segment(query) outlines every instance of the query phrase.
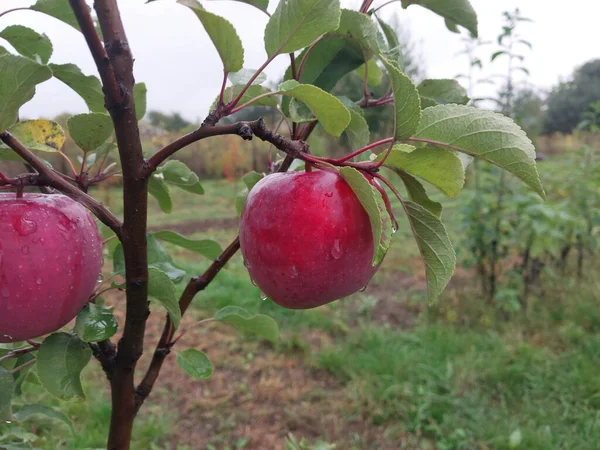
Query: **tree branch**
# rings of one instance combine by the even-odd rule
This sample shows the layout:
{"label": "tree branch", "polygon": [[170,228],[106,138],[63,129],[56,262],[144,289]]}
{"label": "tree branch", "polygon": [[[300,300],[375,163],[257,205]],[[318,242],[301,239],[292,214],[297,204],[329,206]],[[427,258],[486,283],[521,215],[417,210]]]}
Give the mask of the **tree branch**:
{"label": "tree branch", "polygon": [[[152,390],[157,379],[164,360],[171,351],[173,335],[175,331],[170,318],[167,314],[166,323],[162,334],[149,367],[143,379],[136,389],[136,413],[142,405]],[[192,277],[181,296],[179,303],[182,316],[186,312],[196,294],[205,289],[212,281],[224,266],[240,248],[239,237],[236,237],[234,240],[200,277]]]}
{"label": "tree branch", "polygon": [[84,0],[69,0],[93,57],[102,79],[106,105],[113,122],[123,175],[123,191],[124,219],[119,238],[123,246],[126,271],[126,318],[123,333],[119,342],[111,378],[112,411],[109,437],[107,447],[111,450],[129,450],[135,413],[134,380],[135,366],[143,351],[146,320],[150,313],[148,301],[148,274],[146,233],[147,229],[147,180],[141,176],[145,165],[133,97],[134,80],[133,71],[133,59],[116,0],[95,0],[94,5],[105,43],[103,48]]}
{"label": "tree branch", "polygon": [[48,167],[11,134],[7,132],[0,133],[0,139],[39,173],[22,177],[23,182],[27,182],[36,183],[30,185],[45,186],[49,186],[58,190],[84,206],[92,212],[98,219],[112,230],[119,236],[121,232],[121,223],[118,218],[111,213],[106,207],[62,178],[56,173]]}
{"label": "tree branch", "polygon": [[113,103],[121,103],[123,99],[123,93],[117,81],[112,64],[97,32],[95,28],[94,23],[85,0],[68,0],[76,17],[82,32],[85,38],[96,65],[101,78],[106,99],[111,101],[105,106],[109,109],[114,106]]}
{"label": "tree branch", "polygon": [[169,144],[154,155],[148,160],[143,176],[148,177],[162,163],[168,158],[180,150],[194,142],[210,137],[220,135],[230,135],[234,134],[240,136],[246,140],[251,140],[254,135],[263,140],[271,143],[278,149],[295,158],[304,159],[304,154],[308,153],[308,144],[301,140],[292,140],[269,130],[262,119],[259,119],[251,122],[240,122],[228,125],[218,126],[202,126],[193,132],[186,135]]}

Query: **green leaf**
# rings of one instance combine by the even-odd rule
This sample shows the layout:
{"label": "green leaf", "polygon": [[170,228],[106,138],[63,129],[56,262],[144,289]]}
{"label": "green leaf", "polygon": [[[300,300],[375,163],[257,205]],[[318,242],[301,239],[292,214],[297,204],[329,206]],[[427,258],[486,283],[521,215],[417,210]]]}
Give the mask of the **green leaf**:
{"label": "green leaf", "polygon": [[[358,46],[352,45],[351,41],[339,37],[327,36],[315,45],[307,56],[307,48],[295,59],[297,67],[306,55],[306,59],[299,81],[304,84],[312,84],[328,92],[330,92],[343,77],[363,64],[365,60],[364,56]],[[288,67],[284,77],[285,80],[291,80],[291,68]],[[283,109],[285,113],[285,105]]]}
{"label": "green leaf", "polygon": [[148,180],[148,192],[158,201],[160,209],[165,213],[170,214],[173,206],[170,191],[168,185],[166,184],[162,175],[154,173]]}
{"label": "green leaf", "polygon": [[265,31],[265,48],[268,56],[271,57],[277,54],[293,52],[308,46],[319,37],[329,31],[335,30],[339,26],[341,14],[339,0],[294,0],[280,2],[268,22]]}
{"label": "green leaf", "polygon": [[430,10],[446,19],[446,25],[450,24],[449,28],[451,31],[459,25],[467,29],[473,37],[478,37],[478,30],[477,15],[468,0],[402,0],[402,7],[406,8],[414,3]]}
{"label": "green leaf", "polygon": [[338,28],[330,32],[330,35],[335,36],[352,41],[355,45],[359,46],[363,54],[365,61],[380,52],[377,36],[378,31],[376,26],[372,19],[367,15],[359,12],[346,9],[342,9],[340,20]]}
{"label": "green leaf", "polygon": [[341,96],[343,97],[338,97],[343,104],[347,107],[351,118],[349,125],[344,132],[354,149],[358,149],[367,146],[370,140],[370,132],[368,124],[363,116],[361,108],[348,98]]}
{"label": "green leaf", "polygon": [[[444,149],[423,147],[418,149],[412,146],[404,144],[395,144],[384,165],[392,169],[403,171],[420,178],[432,184],[438,188],[449,197],[454,197],[461,191],[464,184],[465,174],[461,161],[454,152]],[[383,160],[384,154],[380,154],[375,161]]]}
{"label": "green leaf", "polygon": [[188,349],[178,353],[176,359],[178,365],[189,375],[194,378],[203,380],[210,379],[213,373],[213,367],[211,362],[205,354],[195,349]]}
{"label": "green leaf", "polygon": [[4,131],[17,122],[19,108],[34,97],[35,91],[35,86],[40,83],[49,79],[53,75],[48,67],[39,64],[25,57],[4,53],[0,57],[0,132]]}
{"label": "green leaf", "polygon": [[[21,369],[13,375],[15,381],[15,385],[14,396],[22,396],[22,386],[28,376],[32,366],[28,366]],[[36,359],[31,353],[27,354],[21,355],[15,359],[14,367],[18,367],[22,366],[27,363]]]}
{"label": "green leaf", "polygon": [[9,128],[9,132],[15,136],[19,141],[29,149],[33,151],[52,152],[56,152],[62,148],[65,140],[65,134],[63,128],[57,123],[52,121],[41,119],[18,122]]}
{"label": "green leaf", "polygon": [[383,73],[381,69],[374,59],[370,59],[368,62],[363,64],[354,71],[364,82],[365,74],[365,64],[367,67],[367,83],[372,86],[379,86],[383,79]]}
{"label": "green leaf", "polygon": [[430,106],[434,106],[438,104],[445,104],[450,103],[461,104],[465,104],[469,102],[469,98],[465,89],[454,79],[427,79],[419,84],[418,89],[421,99],[421,106],[423,109]]}
{"label": "green leaf", "polygon": [[158,300],[166,310],[171,318],[172,321],[175,328],[178,328],[181,318],[181,312],[177,298],[174,284],[166,273],[154,267],[150,267],[149,272],[148,295]]}
{"label": "green leaf", "polygon": [[76,65],[72,64],[49,64],[54,77],[63,82],[83,98],[90,111],[95,112],[105,112],[104,101],[104,96],[101,84],[98,78],[92,75],[88,76],[84,75]]}
{"label": "green leaf", "polygon": [[[150,233],[147,236],[147,250],[148,267],[158,269],[168,275],[171,280],[177,283],[181,281],[185,275],[185,271],[178,268],[170,256],[159,242],[154,234]],[[114,273],[124,275],[125,273],[125,265],[123,248],[120,242],[115,249],[113,255],[113,269]]]}
{"label": "green leaf", "polygon": [[451,20],[446,18],[445,20],[445,24],[449,31],[453,32],[454,33],[460,33],[460,30],[455,22]]}
{"label": "green leaf", "polygon": [[262,338],[273,342],[277,342],[279,335],[279,328],[274,319],[269,316],[261,314],[256,315],[252,315],[243,308],[235,306],[228,306],[216,312],[214,319],[215,320],[230,324],[240,330],[250,332]]}
{"label": "green leaf", "polygon": [[[243,104],[261,95],[272,92],[271,90],[265,87],[257,85],[251,85],[241,98],[238,104],[239,105]],[[266,96],[252,103],[253,106],[262,106],[277,107],[277,99],[273,96]],[[226,88],[224,95],[226,103],[230,98],[232,99],[236,97],[242,90],[245,86],[238,85]],[[218,99],[213,102],[212,108],[214,109]]]}
{"label": "green leaf", "polygon": [[395,48],[400,47],[400,43],[396,32],[391,26],[384,21],[377,17],[378,22],[384,34],[388,46],[388,50]]}
{"label": "green leaf", "polygon": [[304,103],[292,98],[289,104],[289,108],[288,115],[290,119],[294,122],[298,123],[302,123],[311,122],[316,120],[311,110]]}
{"label": "green leaf", "polygon": [[153,233],[157,240],[158,239],[178,246],[202,255],[211,260],[216,260],[222,252],[221,246],[216,242],[212,240],[192,240],[172,231],[161,231]]}
{"label": "green leaf", "polygon": [[52,54],[53,50],[52,44],[49,38],[44,34],[40,34],[29,28],[18,25],[14,25],[6,28],[0,32],[0,37],[9,42],[15,49],[19,53],[24,56],[34,60],[42,64],[47,64]]}
{"label": "green leaf", "polygon": [[264,175],[255,171],[251,171],[243,176],[242,180],[248,189],[251,190],[263,177],[264,179]]}
{"label": "green leaf", "polygon": [[410,225],[425,263],[428,289],[428,295],[430,302],[434,302],[444,290],[454,271],[456,263],[455,253],[444,226],[436,216],[418,204],[408,201],[403,201],[402,203],[409,220]]}
{"label": "green leaf", "polygon": [[146,113],[147,103],[147,88],[145,83],[136,83],[133,90],[134,92],[134,100],[136,111],[136,117],[138,121],[142,119]]}
{"label": "green leaf", "polygon": [[79,336],[82,341],[87,342],[96,342],[105,340],[110,338],[117,332],[118,326],[117,322],[111,310],[102,306],[91,303],[89,303],[77,316],[74,332]]}
{"label": "green leaf", "polygon": [[47,14],[70,25],[76,29],[80,30],[77,20],[71,8],[68,0],[38,0],[34,5],[30,7],[33,10]]}
{"label": "green leaf", "polygon": [[246,199],[249,192],[254,186],[259,181],[264,177],[264,175],[254,171],[245,174],[242,178],[242,180],[247,187],[236,195],[236,208],[238,215],[241,215],[242,210]]}
{"label": "green leaf", "polygon": [[490,59],[490,62],[492,62],[498,57],[507,53],[507,52],[502,50],[493,53]]}
{"label": "green leaf", "polygon": [[442,208],[441,204],[430,199],[424,187],[418,180],[407,173],[402,171],[396,171],[401,178],[406,188],[410,200],[420,205],[430,212],[438,218],[441,218]]}
{"label": "green leaf", "polygon": [[68,119],[67,126],[71,137],[75,144],[83,150],[87,152],[95,150],[99,147],[112,135],[114,130],[112,121],[109,115],[104,113],[87,113],[73,116]]}
{"label": "green leaf", "polygon": [[[234,85],[238,85],[243,86],[250,81],[256,72],[256,69],[250,69],[244,68],[236,72],[229,73],[228,76],[229,81]],[[261,84],[267,80],[267,76],[262,71],[253,82],[252,84]]]}
{"label": "green leaf", "polygon": [[392,227],[392,221],[385,204],[381,192],[364,177],[362,173],[355,169],[350,167],[341,167],[340,174],[352,189],[369,216],[373,235],[374,248],[373,261],[373,266],[380,264],[388,250],[390,245],[393,232]]}
{"label": "green leaf", "polygon": [[545,195],[538,173],[535,162],[535,150],[533,145],[522,129],[510,119],[497,113],[481,110],[472,107],[457,105],[441,105],[424,109],[423,116],[419,127],[414,134],[415,138],[431,141],[437,145],[447,147],[472,156],[481,158],[514,174],[522,180],[544,199]]}
{"label": "green leaf", "polygon": [[338,138],[350,123],[350,113],[340,100],[334,96],[313,85],[307,85],[299,84],[291,80],[282,84],[279,89],[280,93],[286,96],[292,97],[304,103],[308,106],[325,130],[326,132]]}
{"label": "green leaf", "polygon": [[15,385],[14,378],[12,374],[6,369],[4,367],[0,367],[0,421],[8,421],[12,420],[12,399],[14,391]]}
{"label": "green leaf", "polygon": [[[396,64],[402,71],[404,68],[404,57],[402,45],[400,43],[396,31],[389,25],[378,17],[377,19],[385,37],[387,46],[385,53],[386,57]],[[384,47],[383,48],[380,44],[382,51]]]}
{"label": "green leaf", "polygon": [[178,0],[178,3],[188,7],[196,14],[216,48],[223,63],[225,72],[236,72],[242,69],[244,61],[244,50],[240,39],[235,29],[231,23],[225,19],[204,9],[198,1],[194,0]]}
{"label": "green leaf", "polygon": [[37,370],[39,378],[43,386],[49,393],[62,400],[69,400],[73,399],[84,400],[85,396],[80,378],[81,372],[91,359],[91,351],[86,343],[80,340],[77,336],[62,332],[58,332],[51,335],[43,341],[38,351]]}
{"label": "green leaf", "polygon": [[382,59],[391,79],[393,90],[395,114],[395,140],[402,140],[411,136],[417,128],[421,119],[421,110],[419,92],[409,77],[402,73],[396,65],[383,58]]}
{"label": "green leaf", "polygon": [[68,426],[72,434],[76,434],[71,419],[63,413],[52,408],[36,404],[30,404],[24,406],[18,411],[13,414],[16,421],[23,422],[36,415],[41,415],[51,419],[62,421],[64,423]]}
{"label": "green leaf", "polygon": [[204,189],[200,183],[199,178],[185,163],[177,160],[170,160],[158,169],[158,173],[162,174],[165,182],[174,185],[183,190],[200,195],[204,194]]}

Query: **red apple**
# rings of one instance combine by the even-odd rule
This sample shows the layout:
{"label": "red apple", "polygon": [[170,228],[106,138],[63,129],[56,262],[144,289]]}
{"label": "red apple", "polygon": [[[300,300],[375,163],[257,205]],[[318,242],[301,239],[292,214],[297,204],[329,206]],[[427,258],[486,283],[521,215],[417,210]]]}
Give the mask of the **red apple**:
{"label": "red apple", "polygon": [[102,267],[102,241],[95,221],[84,207],[64,195],[25,194],[20,200],[14,193],[0,193],[0,343],[26,340],[56,331],[73,319],[88,301],[96,285]]}
{"label": "red apple", "polygon": [[[249,194],[243,210],[240,226],[240,244],[245,264],[253,281],[268,297],[281,306],[293,309],[306,309],[320,306],[349,295],[365,287],[378,269],[372,265],[374,248],[371,224],[367,213],[346,181],[336,171],[316,170],[311,172],[292,172],[272,174],[264,178],[256,184]],[[369,181],[379,189],[389,208],[389,201],[378,183],[369,176]]]}

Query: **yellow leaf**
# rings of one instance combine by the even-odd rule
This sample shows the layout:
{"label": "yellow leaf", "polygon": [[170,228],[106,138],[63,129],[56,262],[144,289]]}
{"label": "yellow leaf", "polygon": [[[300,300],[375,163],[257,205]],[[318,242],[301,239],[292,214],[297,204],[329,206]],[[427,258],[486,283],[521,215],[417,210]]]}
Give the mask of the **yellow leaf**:
{"label": "yellow leaf", "polygon": [[42,119],[19,122],[13,125],[9,130],[20,142],[32,151],[55,152],[59,151],[62,147],[65,141],[65,133],[58,123],[51,121]]}

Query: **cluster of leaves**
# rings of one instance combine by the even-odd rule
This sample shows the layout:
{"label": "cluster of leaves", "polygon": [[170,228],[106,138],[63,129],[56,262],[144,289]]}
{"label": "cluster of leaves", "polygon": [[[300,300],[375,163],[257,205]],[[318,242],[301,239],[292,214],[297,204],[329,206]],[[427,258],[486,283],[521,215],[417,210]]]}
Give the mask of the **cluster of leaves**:
{"label": "cluster of leaves", "polygon": [[[530,140],[512,120],[498,114],[465,106],[469,99],[455,80],[425,80],[417,86],[403,71],[402,47],[393,29],[368,9],[370,2],[365,2],[360,12],[340,8],[338,0],[303,0],[281,1],[267,20],[264,42],[268,58],[259,70],[244,68],[244,49],[235,29],[227,20],[204,9],[197,0],[180,0],[199,20],[219,53],[228,82],[213,106],[223,115],[233,114],[250,105],[274,108],[296,129],[317,124],[334,137],[346,136],[356,150],[374,147],[362,109],[393,104],[394,135],[386,141],[390,146],[386,154],[369,158],[398,174],[408,195],[400,198],[425,262],[430,301],[437,299],[454,271],[456,256],[441,219],[442,205],[430,199],[424,186],[428,184],[454,198],[464,186],[465,170],[475,157],[515,174],[539,195],[545,196],[535,165],[535,152]],[[0,95],[6,103],[0,114],[0,131],[8,130],[33,151],[59,152],[65,135],[57,123],[38,120],[17,123],[19,108],[34,96],[36,85],[54,76],[83,97],[91,112],[71,117],[67,124],[71,137],[83,153],[80,171],[73,169],[73,182],[80,182],[96,164],[98,177],[108,177],[111,166],[104,167],[105,157],[112,149],[113,126],[105,108],[99,78],[85,75],[75,66],[50,64],[52,46],[48,38],[22,26],[6,28],[1,35],[20,55],[0,53]],[[90,345],[111,337],[117,331],[112,311],[97,297],[79,316],[73,331],[52,334],[40,344],[35,365],[27,363],[42,385],[60,399],[80,399],[84,397],[79,375],[91,357]],[[181,317],[175,286],[186,275],[169,256],[161,241],[187,249],[214,260],[222,250],[215,241],[194,241],[167,230],[148,235],[149,295],[165,307],[174,326],[178,328]],[[386,210],[382,195],[360,174],[360,166],[340,165],[339,173],[348,182],[369,214],[375,239],[374,265],[380,263],[390,245],[394,224]],[[180,161],[167,161],[149,178],[149,190],[165,213],[172,212],[171,187],[202,195],[203,190],[197,175]],[[460,25],[476,36],[478,20],[468,0],[402,0],[402,7],[417,4],[443,17],[448,28],[455,32]],[[211,320],[225,322],[273,341],[277,336],[277,326],[271,318],[229,306],[217,312]],[[14,420],[10,405],[13,393],[18,393],[18,378],[25,372],[18,366],[0,370],[3,388],[0,400],[1,419]],[[207,356],[193,348],[177,354],[177,363],[193,377],[208,378],[213,370]],[[330,93],[341,78],[355,70],[362,74],[366,88],[361,98],[338,97]],[[39,0],[31,9],[50,15],[76,28],[77,24],[67,0]],[[283,82],[274,90],[267,89],[263,69],[276,57],[290,54],[292,62]],[[125,266],[122,246],[114,239],[106,249],[113,262],[113,273],[101,287],[121,288]],[[138,120],[145,114],[145,84],[139,83],[133,92]],[[369,98],[369,85],[378,86],[385,70],[390,86],[380,99]],[[243,178],[249,191],[262,175],[252,174]],[[268,1],[246,2],[266,12]],[[8,150],[0,148],[2,158],[14,157]]]}

